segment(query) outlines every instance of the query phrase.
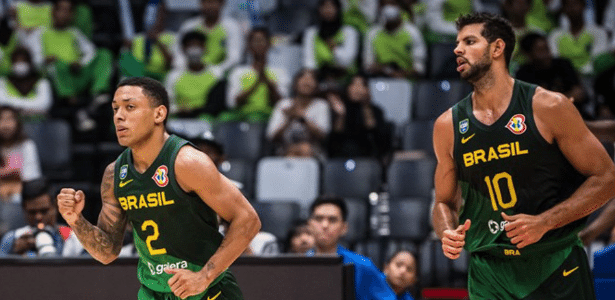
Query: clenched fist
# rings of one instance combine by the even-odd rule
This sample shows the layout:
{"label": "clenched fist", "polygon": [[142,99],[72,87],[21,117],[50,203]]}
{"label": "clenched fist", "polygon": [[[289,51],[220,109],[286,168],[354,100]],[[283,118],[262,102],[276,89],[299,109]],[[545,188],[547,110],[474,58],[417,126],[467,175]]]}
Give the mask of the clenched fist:
{"label": "clenched fist", "polygon": [[445,256],[451,259],[457,259],[462,251],[465,244],[465,234],[469,229],[471,225],[470,219],[467,219],[464,224],[460,225],[454,230],[448,229],[443,232],[442,243],[442,248]]}
{"label": "clenched fist", "polygon": [[78,220],[81,213],[84,208],[85,202],[85,194],[80,190],[76,191],[70,188],[63,188],[57,197],[59,211],[62,216],[66,221],[71,226]]}

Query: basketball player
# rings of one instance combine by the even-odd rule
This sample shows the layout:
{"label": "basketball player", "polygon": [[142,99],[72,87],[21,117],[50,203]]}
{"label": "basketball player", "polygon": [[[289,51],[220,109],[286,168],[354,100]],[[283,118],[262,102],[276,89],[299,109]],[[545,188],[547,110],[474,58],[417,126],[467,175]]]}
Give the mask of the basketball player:
{"label": "basketball player", "polygon": [[[84,193],[65,187],[57,197],[60,213],[76,234],[86,250],[96,259],[105,264],[109,264],[119,256],[123,234],[128,221],[132,225],[135,245],[140,257],[137,271],[141,286],[137,299],[244,299],[233,276],[227,269],[246,248],[260,228],[260,220],[249,203],[229,180],[220,174],[208,156],[183,139],[166,133],[165,126],[169,103],[167,92],[159,82],[148,78],[131,78],[120,83],[115,93],[112,103],[116,133],[120,145],[128,147],[104,172],[101,186],[102,206],[97,226],[91,224],[81,215],[85,202]],[[231,223],[224,239],[218,232],[216,213]]]}
{"label": "basketball player", "polygon": [[432,223],[441,240],[444,254],[451,259],[457,259],[464,247],[470,254],[468,280],[470,299],[595,299],[594,290],[586,256],[577,234],[583,226],[586,216],[615,196],[615,167],[600,143],[589,131],[571,101],[564,96],[512,78],[507,71],[515,42],[514,34],[509,23],[500,17],[487,14],[473,14],[460,17],[457,21],[458,34],[456,52],[459,75],[473,85],[473,92],[438,118],[434,130],[434,147],[438,162],[435,177],[436,197]]}

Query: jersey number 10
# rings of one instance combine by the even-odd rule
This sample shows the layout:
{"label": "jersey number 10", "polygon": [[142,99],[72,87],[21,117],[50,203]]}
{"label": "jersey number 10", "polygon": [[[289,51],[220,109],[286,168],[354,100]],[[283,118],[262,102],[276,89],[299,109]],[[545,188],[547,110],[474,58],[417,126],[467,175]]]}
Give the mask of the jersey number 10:
{"label": "jersey number 10", "polygon": [[[517,202],[517,197],[513,183],[512,178],[510,174],[506,172],[496,174],[493,178],[485,177],[485,182],[486,182],[491,200],[492,207],[494,211],[498,211],[498,204],[502,209],[506,209],[511,208],[515,206]],[[511,200],[505,203],[502,194],[500,187],[501,181],[505,181],[504,182],[508,188]]]}

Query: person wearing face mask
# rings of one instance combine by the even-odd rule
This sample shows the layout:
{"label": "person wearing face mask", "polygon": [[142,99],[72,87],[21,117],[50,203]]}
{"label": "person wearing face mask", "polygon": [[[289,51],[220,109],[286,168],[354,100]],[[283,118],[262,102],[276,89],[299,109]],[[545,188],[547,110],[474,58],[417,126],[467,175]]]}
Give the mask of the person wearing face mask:
{"label": "person wearing face mask", "polygon": [[368,72],[375,75],[399,78],[416,78],[422,76],[425,71],[425,62],[427,54],[427,49],[420,32],[413,24],[402,21],[401,10],[399,6],[395,0],[381,0],[380,24],[372,28],[369,33],[364,46],[364,67]]}
{"label": "person wearing face mask", "polygon": [[224,76],[229,69],[236,65],[241,61],[244,50],[244,38],[240,26],[235,19],[220,16],[225,0],[200,0],[201,8],[201,15],[192,19],[186,20],[181,26],[177,34],[177,39],[174,48],[175,57],[173,63],[174,68],[180,68],[185,66],[189,63],[188,58],[182,50],[183,45],[182,40],[184,35],[192,31],[197,31],[203,33],[207,38],[205,47],[206,51],[202,54],[201,58],[204,63],[212,67],[212,71],[216,73],[218,77]]}
{"label": "person wearing face mask", "polygon": [[170,114],[179,117],[196,117],[207,120],[212,120],[216,114],[220,111],[219,103],[212,98],[210,94],[214,88],[219,82],[219,78],[211,68],[203,62],[202,57],[206,52],[207,38],[204,34],[198,31],[192,31],[184,34],[181,41],[182,47],[182,52],[187,59],[188,63],[186,69],[182,68],[171,71],[167,77],[165,84],[166,88],[169,93],[170,105]]}
{"label": "person wearing face mask", "polygon": [[32,60],[30,52],[26,49],[22,47],[18,47],[13,52],[11,56],[12,65],[10,74],[5,78],[0,78],[0,105],[10,105],[20,110],[23,116],[30,118],[44,118],[48,113],[52,105],[52,93],[51,86],[48,80],[41,77],[32,64]]}

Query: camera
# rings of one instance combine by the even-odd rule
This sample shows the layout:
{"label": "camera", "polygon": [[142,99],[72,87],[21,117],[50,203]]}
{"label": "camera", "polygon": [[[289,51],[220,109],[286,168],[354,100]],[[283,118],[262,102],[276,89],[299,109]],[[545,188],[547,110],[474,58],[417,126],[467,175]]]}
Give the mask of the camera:
{"label": "camera", "polygon": [[48,226],[42,229],[38,229],[34,232],[35,244],[36,250],[39,256],[54,256],[57,254],[57,250],[54,245],[54,241],[53,236]]}

